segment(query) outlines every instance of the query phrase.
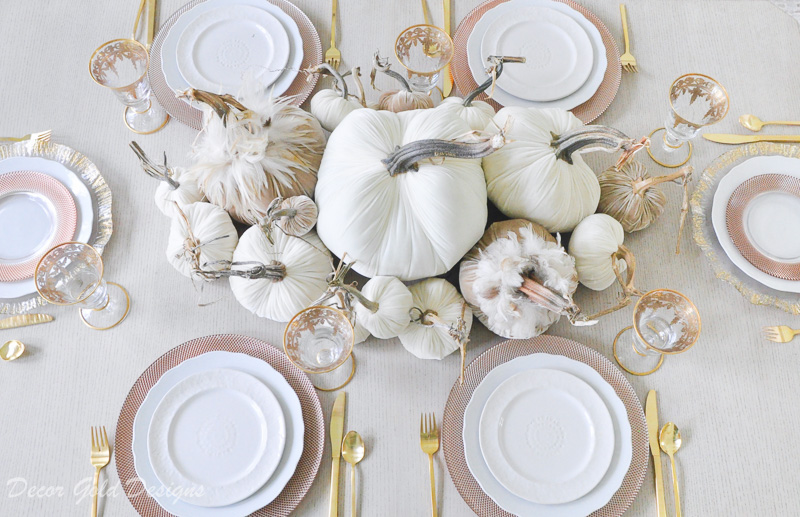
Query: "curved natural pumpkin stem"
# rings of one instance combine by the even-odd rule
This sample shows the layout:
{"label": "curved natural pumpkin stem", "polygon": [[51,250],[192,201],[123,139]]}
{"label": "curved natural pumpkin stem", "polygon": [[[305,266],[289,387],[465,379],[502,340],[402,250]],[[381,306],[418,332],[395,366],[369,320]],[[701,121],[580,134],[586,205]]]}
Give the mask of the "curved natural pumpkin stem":
{"label": "curved natural pumpkin stem", "polygon": [[206,104],[211,107],[223,122],[224,127],[227,123],[227,116],[234,110],[244,113],[250,111],[234,97],[228,94],[222,95],[212,93],[206,91],[190,88],[177,95],[178,98],[185,98]]}
{"label": "curved natural pumpkin stem", "polygon": [[[622,299],[615,305],[589,317],[590,320],[594,320],[628,306],[631,302],[633,297],[641,297],[644,293],[636,288],[634,284],[636,263],[635,257],[631,251],[623,245],[619,245],[618,251],[611,255],[612,265],[615,275],[622,288]],[[624,279],[621,273],[617,262],[621,260],[627,264],[627,273]]]}
{"label": "curved natural pumpkin stem", "polygon": [[580,316],[581,310],[569,296],[565,296],[545,286],[534,278],[525,275],[522,286],[518,290],[527,296],[530,301],[554,313],[567,316],[571,324],[577,326],[582,326],[595,325],[597,321],[590,320],[584,317]]}
{"label": "curved natural pumpkin stem", "polygon": [[[269,265],[254,261],[236,262],[223,261],[208,264],[204,264],[204,266],[212,265],[222,263],[226,264],[229,268],[217,271],[208,271],[199,269],[194,272],[209,279],[236,277],[248,279],[267,279],[275,282],[282,281],[286,276],[286,269],[285,265],[277,261],[272,261]],[[252,265],[253,267],[243,270],[236,270],[230,269],[231,266]]]}
{"label": "curved natural pumpkin stem", "polygon": [[377,90],[374,83],[377,71],[381,72],[399,82],[404,90],[407,92],[413,92],[407,80],[401,75],[390,69],[388,58],[381,58],[378,52],[375,52],[373,60],[373,67],[370,76],[371,80],[370,84],[372,88]]}
{"label": "curved natural pumpkin stem", "polygon": [[573,161],[572,155],[578,152],[584,153],[596,151],[613,152],[622,151],[620,162],[626,161],[631,155],[649,144],[649,140],[645,138],[638,140],[633,139],[616,129],[607,126],[597,125],[580,126],[561,135],[552,134],[553,139],[551,143],[557,157],[572,165]]}
{"label": "curved natural pumpkin stem", "polygon": [[373,314],[379,310],[379,303],[370,300],[365,296],[353,285],[344,283],[345,277],[352,267],[353,263],[345,263],[346,252],[340,262],[333,272],[328,275],[328,289],[324,295],[312,305],[318,305],[335,295],[341,299],[343,304],[349,307],[351,298],[356,300]]}
{"label": "curved natural pumpkin stem", "polygon": [[168,183],[173,190],[177,189],[181,186],[172,176],[171,170],[167,164],[166,153],[164,153],[164,162],[163,166],[154,164],[145,153],[136,141],[131,141],[129,145],[139,159],[145,173],[154,178]]}
{"label": "curved natural pumpkin stem", "polygon": [[329,75],[333,77],[335,90],[339,92],[341,97],[346,99],[348,96],[348,90],[346,82],[341,74],[334,68],[326,63],[323,62],[309,69],[308,72],[312,74]]}
{"label": "curved natural pumpkin stem", "polygon": [[486,157],[506,144],[505,131],[501,132],[495,135],[484,137],[474,142],[464,142],[453,140],[428,139],[416,141],[397,148],[386,158],[382,160],[391,176],[411,171],[418,171],[418,162],[427,159],[441,157],[446,157],[468,159],[476,159]]}
{"label": "curved natural pumpkin stem", "polygon": [[361,82],[360,78],[361,74],[360,71],[360,67],[355,67],[351,69],[350,73],[353,77],[354,83],[356,87],[358,94],[357,98],[362,107],[367,107],[366,99],[365,95],[365,91]]}
{"label": "curved natural pumpkin stem", "polygon": [[499,56],[490,56],[487,60],[493,64],[487,70],[490,76],[487,80],[466,96],[462,104],[465,107],[470,107],[472,103],[480,94],[485,92],[488,88],[493,86],[500,77],[504,68],[504,63],[524,63],[527,59],[523,57]]}

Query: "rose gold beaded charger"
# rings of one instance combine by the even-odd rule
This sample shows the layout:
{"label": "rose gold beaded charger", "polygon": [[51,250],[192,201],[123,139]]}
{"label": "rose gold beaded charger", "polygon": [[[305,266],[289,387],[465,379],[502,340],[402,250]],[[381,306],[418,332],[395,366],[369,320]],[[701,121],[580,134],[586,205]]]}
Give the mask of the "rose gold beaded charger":
{"label": "rose gold beaded charger", "polygon": [[223,351],[246,354],[265,361],[283,376],[299,397],[305,429],[303,452],[294,474],[278,497],[269,504],[250,515],[258,517],[283,517],[291,514],[308,491],[318,471],[321,462],[325,438],[323,415],[319,399],[313,386],[305,374],[288,360],[283,352],[269,344],[254,338],[239,335],[221,334],[191,340],[167,352],[146,369],[133,386],[124,403],[117,423],[115,451],[117,472],[128,499],[139,514],[144,517],[167,517],[171,515],[147,494],[135,471],[132,447],[133,424],[137,412],[149,391],[164,373],[188,359],[213,351]]}
{"label": "rose gold beaded charger", "polygon": [[[154,94],[164,109],[175,119],[197,130],[202,129],[202,112],[176,97],[174,91],[168,86],[161,67],[161,47],[170,29],[182,15],[206,0],[193,0],[176,11],[161,27],[153,42],[150,53],[149,77]],[[303,42],[303,58],[300,68],[304,69],[312,67],[322,62],[322,48],[319,35],[310,20],[297,6],[286,0],[263,0],[278,7],[291,17],[298,26]],[[308,78],[300,72],[281,97],[293,97],[292,104],[300,105],[307,99],[317,82],[319,76],[313,75]]]}
{"label": "rose gold beaded charger", "polygon": [[[608,107],[614,99],[619,88],[621,80],[621,67],[619,61],[619,52],[612,34],[599,18],[583,6],[571,0],[554,0],[565,4],[580,13],[596,26],[601,35],[605,48],[608,65],[602,82],[595,94],[587,101],[571,110],[574,115],[587,124],[601,115]],[[451,68],[455,84],[462,95],[466,95],[478,86],[473,77],[469,66],[467,52],[467,42],[473,30],[475,25],[486,12],[509,0],[487,0],[476,7],[460,22],[453,38],[455,49]],[[496,110],[503,107],[500,103],[488,97],[486,93],[482,93],[476,98],[490,103]]]}
{"label": "rose gold beaded charger", "polygon": [[451,391],[445,406],[442,429],[442,445],[448,470],[457,489],[467,504],[479,517],[513,517],[510,513],[503,510],[482,490],[468,468],[465,456],[463,438],[463,423],[464,413],[474,391],[488,373],[496,367],[517,357],[540,353],[560,355],[586,364],[594,369],[610,384],[625,406],[632,431],[633,451],[632,461],[621,487],[605,506],[592,513],[592,517],[619,517],[629,508],[642,486],[648,465],[648,443],[645,416],[640,402],[632,387],[621,371],[597,351],[576,342],[556,336],[543,335],[527,340],[510,340],[494,346],[472,361],[466,369],[464,384],[460,385],[457,380]]}

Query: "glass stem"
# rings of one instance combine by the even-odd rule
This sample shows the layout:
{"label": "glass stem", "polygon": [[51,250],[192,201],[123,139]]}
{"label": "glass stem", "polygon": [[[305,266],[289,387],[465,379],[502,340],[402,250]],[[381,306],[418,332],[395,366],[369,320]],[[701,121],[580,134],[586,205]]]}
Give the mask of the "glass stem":
{"label": "glass stem", "polygon": [[105,309],[109,302],[109,298],[106,281],[103,279],[95,290],[83,303],[85,308],[99,311]]}
{"label": "glass stem", "polygon": [[684,143],[684,141],[678,138],[668,129],[665,129],[663,138],[665,151],[669,152],[673,152],[681,147]]}

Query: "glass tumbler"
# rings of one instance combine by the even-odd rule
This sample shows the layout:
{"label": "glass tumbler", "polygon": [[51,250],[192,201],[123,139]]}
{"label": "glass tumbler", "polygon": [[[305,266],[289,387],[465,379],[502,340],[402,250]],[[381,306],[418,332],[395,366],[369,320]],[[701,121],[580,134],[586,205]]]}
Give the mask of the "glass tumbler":
{"label": "glass tumbler", "polygon": [[454,51],[453,41],[448,34],[438,27],[423,24],[413,26],[406,29],[399,35],[395,43],[395,55],[402,66],[407,69],[408,83],[414,91],[429,92],[435,87],[443,69],[449,64],[453,57]]}

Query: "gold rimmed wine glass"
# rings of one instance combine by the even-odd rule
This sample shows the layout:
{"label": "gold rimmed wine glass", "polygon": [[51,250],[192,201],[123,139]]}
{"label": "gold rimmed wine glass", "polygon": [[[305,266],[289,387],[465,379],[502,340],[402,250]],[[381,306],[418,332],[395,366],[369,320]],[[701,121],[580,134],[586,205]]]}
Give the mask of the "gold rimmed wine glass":
{"label": "gold rimmed wine glass", "polygon": [[701,74],[686,74],[675,80],[669,89],[669,99],[670,107],[664,127],[658,128],[651,132],[650,137],[659,132],[663,132],[661,145],[648,146],[648,154],[657,164],[670,168],[675,168],[687,163],[692,154],[692,145],[690,140],[697,136],[701,128],[721,121],[727,114],[730,103],[728,93],[720,83],[711,77]]}
{"label": "gold rimmed wine glass", "polygon": [[668,289],[657,289],[646,293],[637,301],[633,311],[633,325],[625,328],[617,334],[613,344],[613,351],[616,360],[624,370],[634,375],[649,375],[661,367],[665,355],[673,355],[683,353],[692,347],[698,340],[701,328],[701,320],[697,308],[684,294]]}
{"label": "gold rimmed wine glass", "polygon": [[36,289],[46,301],[55,305],[79,305],[81,319],[89,327],[98,330],[110,329],[122,322],[127,315],[130,307],[130,299],[127,291],[118,284],[104,280],[104,265],[100,253],[91,245],[78,242],[67,242],[58,245],[46,252],[37,265],[34,275]]}
{"label": "gold rimmed wine glass", "polygon": [[146,47],[134,39],[116,39],[103,44],[95,50],[90,59],[89,66],[90,75],[96,83],[111,90],[125,106],[124,119],[128,129],[139,134],[151,134],[164,127],[169,118],[165,110],[152,99],[152,90],[147,74],[149,62],[149,55]]}
{"label": "gold rimmed wine glass", "polygon": [[284,350],[290,361],[306,373],[313,374],[317,378],[330,382],[330,378],[338,376],[333,372],[343,366],[349,359],[352,364],[349,375],[343,383],[332,388],[315,386],[319,391],[335,391],[347,385],[355,374],[355,358],[352,354],[355,341],[355,333],[353,325],[347,315],[336,307],[315,305],[307,308],[295,315],[287,325],[284,334]]}
{"label": "gold rimmed wine glass", "polygon": [[435,87],[443,70],[452,60],[454,53],[453,41],[447,33],[438,27],[431,25],[420,24],[405,29],[397,38],[395,44],[395,54],[399,62],[407,71],[409,85],[414,91],[429,92]]}

